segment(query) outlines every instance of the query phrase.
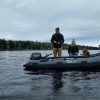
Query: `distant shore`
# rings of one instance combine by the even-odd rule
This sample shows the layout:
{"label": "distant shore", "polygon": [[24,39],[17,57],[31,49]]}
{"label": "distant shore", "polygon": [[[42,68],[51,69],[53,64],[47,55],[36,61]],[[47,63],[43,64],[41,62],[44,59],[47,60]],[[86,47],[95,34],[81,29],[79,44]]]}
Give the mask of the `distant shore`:
{"label": "distant shore", "polygon": [[[48,42],[44,42],[32,41],[24,41],[18,40],[20,41],[16,40],[10,40],[0,39],[0,51],[20,51],[24,50],[22,51],[36,50],[52,50],[52,44]],[[99,47],[88,46],[82,45],[78,45],[79,49],[81,50],[85,47],[89,49],[90,50],[99,50]],[[69,45],[70,44],[63,44],[62,48],[63,50],[67,50]]]}

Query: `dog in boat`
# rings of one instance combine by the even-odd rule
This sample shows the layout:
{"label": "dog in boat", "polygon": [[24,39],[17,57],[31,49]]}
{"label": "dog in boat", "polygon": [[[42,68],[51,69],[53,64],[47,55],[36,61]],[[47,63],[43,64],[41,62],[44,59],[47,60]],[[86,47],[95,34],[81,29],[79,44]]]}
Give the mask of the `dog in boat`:
{"label": "dog in boat", "polygon": [[83,50],[83,52],[82,56],[85,57],[89,57],[90,55],[90,54],[87,48],[83,48],[82,52]]}

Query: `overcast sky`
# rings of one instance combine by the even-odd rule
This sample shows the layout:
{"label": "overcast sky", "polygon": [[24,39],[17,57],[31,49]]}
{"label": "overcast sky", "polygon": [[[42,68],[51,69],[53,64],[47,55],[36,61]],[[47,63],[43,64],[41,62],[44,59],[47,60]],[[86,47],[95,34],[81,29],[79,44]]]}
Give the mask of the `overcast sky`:
{"label": "overcast sky", "polygon": [[75,38],[77,43],[78,44],[87,45],[98,46],[100,43],[100,0],[0,0],[0,38],[10,39],[17,40],[23,40],[42,41],[46,42],[46,41],[50,42],[51,37],[54,32],[55,34],[55,28],[58,27],[60,28],[60,32],[64,35],[65,41],[65,43],[70,43],[73,38]]}

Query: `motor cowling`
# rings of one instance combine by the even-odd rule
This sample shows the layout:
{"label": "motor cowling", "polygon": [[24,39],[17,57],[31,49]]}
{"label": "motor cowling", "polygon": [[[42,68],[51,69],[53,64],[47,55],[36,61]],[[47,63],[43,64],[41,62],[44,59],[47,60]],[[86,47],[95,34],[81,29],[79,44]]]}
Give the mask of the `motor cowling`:
{"label": "motor cowling", "polygon": [[30,59],[31,60],[38,60],[42,58],[41,53],[32,53]]}

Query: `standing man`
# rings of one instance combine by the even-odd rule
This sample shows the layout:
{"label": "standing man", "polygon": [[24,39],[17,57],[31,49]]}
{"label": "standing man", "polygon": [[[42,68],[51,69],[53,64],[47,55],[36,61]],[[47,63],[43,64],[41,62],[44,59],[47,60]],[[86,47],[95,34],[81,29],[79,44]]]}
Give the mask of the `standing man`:
{"label": "standing man", "polygon": [[62,45],[64,42],[64,38],[62,34],[60,33],[60,29],[57,27],[55,30],[55,34],[52,35],[51,42],[53,45],[53,51],[54,57],[58,57],[56,56],[61,57],[62,52],[61,49]]}

